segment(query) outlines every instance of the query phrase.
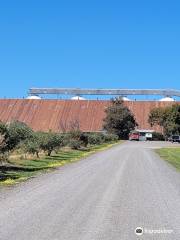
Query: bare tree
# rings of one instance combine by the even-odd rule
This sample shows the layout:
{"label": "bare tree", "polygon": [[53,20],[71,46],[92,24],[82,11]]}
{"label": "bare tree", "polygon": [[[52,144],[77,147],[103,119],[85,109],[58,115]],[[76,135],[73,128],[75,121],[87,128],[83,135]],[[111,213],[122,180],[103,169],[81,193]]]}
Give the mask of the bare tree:
{"label": "bare tree", "polygon": [[64,121],[60,120],[59,123],[59,124],[58,128],[59,132],[67,133],[69,131],[80,130],[80,123],[78,119],[74,119],[72,120],[68,122],[69,121]]}
{"label": "bare tree", "polygon": [[68,130],[68,123],[65,121],[60,120],[59,123],[58,130],[61,132],[66,133]]}
{"label": "bare tree", "polygon": [[73,131],[72,130],[74,131],[75,130],[80,130],[80,123],[78,119],[75,119],[69,122],[69,130]]}

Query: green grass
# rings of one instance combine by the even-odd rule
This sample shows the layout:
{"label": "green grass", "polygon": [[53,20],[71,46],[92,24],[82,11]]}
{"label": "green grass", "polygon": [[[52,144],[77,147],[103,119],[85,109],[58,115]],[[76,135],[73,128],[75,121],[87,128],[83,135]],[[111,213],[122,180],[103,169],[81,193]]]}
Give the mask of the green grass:
{"label": "green grass", "polygon": [[180,148],[164,148],[160,149],[156,150],[156,151],[160,156],[161,157],[167,161],[171,164],[178,170],[180,171]]}
{"label": "green grass", "polygon": [[29,178],[34,176],[39,173],[62,166],[68,163],[74,162],[86,157],[98,151],[101,151],[111,147],[116,144],[117,144],[117,142],[115,143],[107,143],[96,146],[89,147],[88,149],[80,150],[63,149],[56,154],[51,154],[53,155],[49,157],[45,155],[38,159],[16,159],[10,160],[8,165],[2,166],[0,168],[0,186],[3,185],[11,185],[28,179]]}

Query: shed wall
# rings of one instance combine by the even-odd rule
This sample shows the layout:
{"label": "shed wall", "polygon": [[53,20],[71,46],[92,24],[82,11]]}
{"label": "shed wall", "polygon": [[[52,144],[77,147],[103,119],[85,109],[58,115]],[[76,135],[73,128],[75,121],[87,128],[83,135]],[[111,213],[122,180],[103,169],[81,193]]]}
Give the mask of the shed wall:
{"label": "shed wall", "polygon": [[[103,126],[103,120],[105,116],[105,110],[111,103],[110,101],[96,100],[79,100],[75,101],[69,100],[39,100],[17,99],[0,99],[0,121],[7,122],[11,121],[16,120],[26,123],[36,131],[48,131],[50,130],[58,132],[60,131],[67,130],[73,125],[78,123],[82,131],[87,132],[101,131]],[[169,106],[173,104],[172,102],[146,101],[129,101],[124,103],[134,114],[137,121],[139,125],[138,128],[141,129],[152,129],[148,123],[148,117],[150,110],[156,107],[162,107]],[[158,127],[153,127],[154,130],[158,131],[162,130]]]}

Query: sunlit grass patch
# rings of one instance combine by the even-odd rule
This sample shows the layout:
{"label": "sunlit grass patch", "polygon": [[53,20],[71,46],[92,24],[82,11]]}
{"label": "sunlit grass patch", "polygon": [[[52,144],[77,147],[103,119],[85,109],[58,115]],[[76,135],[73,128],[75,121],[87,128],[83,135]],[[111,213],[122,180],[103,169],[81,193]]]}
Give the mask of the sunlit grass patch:
{"label": "sunlit grass patch", "polygon": [[156,151],[160,156],[161,157],[171,164],[177,169],[180,171],[180,147],[178,148],[164,148],[156,150]]}
{"label": "sunlit grass patch", "polygon": [[11,185],[16,183],[17,182],[13,179],[8,179],[10,178],[6,179],[5,181],[2,181],[2,184],[5,185]]}

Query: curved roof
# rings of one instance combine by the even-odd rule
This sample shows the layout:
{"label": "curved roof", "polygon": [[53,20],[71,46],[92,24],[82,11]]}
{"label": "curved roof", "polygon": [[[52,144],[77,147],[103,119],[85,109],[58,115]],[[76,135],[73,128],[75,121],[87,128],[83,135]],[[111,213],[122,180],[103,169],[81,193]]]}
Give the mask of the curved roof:
{"label": "curved roof", "polygon": [[165,102],[172,102],[176,101],[172,98],[170,97],[166,97],[161,99],[158,101]]}
{"label": "curved roof", "polygon": [[80,96],[75,96],[70,99],[72,100],[86,100],[86,99]]}
{"label": "curved roof", "polygon": [[126,97],[125,97],[120,98],[124,101],[132,101],[130,99]]}
{"label": "curved roof", "polygon": [[33,95],[32,96],[28,96],[27,99],[29,99],[36,100],[34,99],[39,100],[41,99],[41,97]]}

